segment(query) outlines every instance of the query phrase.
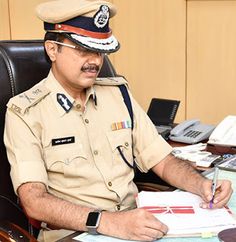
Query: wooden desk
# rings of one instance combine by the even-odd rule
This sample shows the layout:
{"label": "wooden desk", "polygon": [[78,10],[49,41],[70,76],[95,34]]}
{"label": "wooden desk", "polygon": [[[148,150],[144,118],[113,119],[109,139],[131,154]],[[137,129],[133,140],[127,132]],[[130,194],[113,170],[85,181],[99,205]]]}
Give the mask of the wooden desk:
{"label": "wooden desk", "polygon": [[232,147],[230,147],[216,146],[208,144],[207,147],[207,149],[206,150],[214,154],[220,154],[218,155],[229,154],[236,154],[236,148]]}

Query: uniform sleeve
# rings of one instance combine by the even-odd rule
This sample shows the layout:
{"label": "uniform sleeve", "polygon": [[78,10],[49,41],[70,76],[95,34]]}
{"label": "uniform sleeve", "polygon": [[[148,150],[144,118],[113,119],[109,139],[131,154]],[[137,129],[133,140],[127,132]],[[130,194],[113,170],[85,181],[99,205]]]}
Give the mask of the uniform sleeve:
{"label": "uniform sleeve", "polygon": [[23,118],[12,111],[8,108],[6,115],[5,125],[4,140],[7,151],[8,159],[10,163],[11,167],[10,175],[13,183],[14,189],[16,193],[19,186],[27,182],[42,182],[47,186],[48,181],[45,166],[42,157],[42,153],[41,144],[38,137],[34,134],[29,125]]}
{"label": "uniform sleeve", "polygon": [[132,100],[132,104],[134,115],[133,143],[134,149],[134,155],[136,158],[136,162],[138,166],[141,171],[146,172],[154,166],[169,154],[171,153],[172,147],[163,139],[161,135],[159,135],[155,127],[150,119],[146,113],[133,98]]}

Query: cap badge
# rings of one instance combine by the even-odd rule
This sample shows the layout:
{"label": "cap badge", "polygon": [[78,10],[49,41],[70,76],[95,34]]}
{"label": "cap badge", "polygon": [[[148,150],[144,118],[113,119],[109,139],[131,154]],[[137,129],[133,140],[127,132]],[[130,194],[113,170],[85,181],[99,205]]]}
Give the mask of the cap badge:
{"label": "cap badge", "polygon": [[57,101],[66,112],[70,112],[69,111],[72,107],[73,105],[69,100],[64,94],[57,93]]}
{"label": "cap badge", "polygon": [[109,20],[110,13],[109,12],[109,7],[105,5],[102,5],[98,11],[94,16],[94,23],[98,28],[102,28],[105,27]]}

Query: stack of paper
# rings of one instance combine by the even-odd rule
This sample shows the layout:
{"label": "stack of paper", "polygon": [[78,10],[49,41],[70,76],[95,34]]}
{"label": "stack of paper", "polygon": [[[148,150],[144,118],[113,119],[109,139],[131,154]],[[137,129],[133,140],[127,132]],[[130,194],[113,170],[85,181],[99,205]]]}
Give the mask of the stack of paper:
{"label": "stack of paper", "polygon": [[145,192],[143,191],[138,194],[137,199],[137,203],[138,207],[146,209],[154,214],[157,218],[168,226],[169,230],[167,235],[172,236],[182,236],[187,235],[191,236],[196,235],[201,235],[204,233],[211,233],[215,234],[224,229],[229,228],[236,227],[236,221],[233,217],[231,213],[228,208],[214,209],[203,209],[198,206],[203,201],[200,197],[191,193],[185,192]]}

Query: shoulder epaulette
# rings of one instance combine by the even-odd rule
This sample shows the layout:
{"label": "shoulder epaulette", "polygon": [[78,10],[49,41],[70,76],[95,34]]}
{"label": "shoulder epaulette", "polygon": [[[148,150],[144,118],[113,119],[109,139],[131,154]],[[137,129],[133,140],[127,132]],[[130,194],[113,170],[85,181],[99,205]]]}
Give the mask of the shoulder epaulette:
{"label": "shoulder epaulette", "polygon": [[12,111],[16,112],[21,115],[24,115],[27,110],[31,107],[35,105],[39,102],[46,96],[50,93],[50,90],[46,88],[43,82],[37,84],[28,90],[10,99],[7,105],[7,107],[11,109]]}
{"label": "shoulder epaulette", "polygon": [[105,77],[103,78],[97,78],[95,82],[96,85],[104,85],[113,86],[124,85],[122,84],[128,85],[128,83],[124,77]]}

